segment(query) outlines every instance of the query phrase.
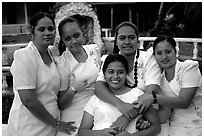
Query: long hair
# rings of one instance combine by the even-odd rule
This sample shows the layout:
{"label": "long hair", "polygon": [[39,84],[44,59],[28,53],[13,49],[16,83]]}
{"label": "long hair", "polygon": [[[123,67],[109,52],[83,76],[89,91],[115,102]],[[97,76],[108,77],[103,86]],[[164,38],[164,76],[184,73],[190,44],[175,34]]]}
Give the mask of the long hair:
{"label": "long hair", "polygon": [[[135,33],[137,37],[137,39],[139,39],[138,34],[138,30],[137,28],[133,23],[129,22],[123,22],[117,26],[115,31],[115,35],[114,44],[113,53],[115,54],[119,53],[119,49],[117,45],[116,44],[117,40],[118,32],[119,29],[124,26],[128,26],[132,27],[135,31]],[[137,87],[138,82],[137,73],[137,60],[139,56],[139,50],[137,50],[136,62],[134,64],[134,81],[135,81],[133,86],[128,86],[132,88],[133,88]]]}

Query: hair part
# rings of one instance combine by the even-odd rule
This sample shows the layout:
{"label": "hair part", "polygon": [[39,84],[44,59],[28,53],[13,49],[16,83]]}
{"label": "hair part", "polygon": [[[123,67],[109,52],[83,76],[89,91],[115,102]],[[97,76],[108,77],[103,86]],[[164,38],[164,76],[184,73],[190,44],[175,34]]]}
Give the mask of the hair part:
{"label": "hair part", "polygon": [[155,56],[155,51],[157,44],[163,41],[166,41],[170,43],[173,48],[176,54],[177,50],[176,52],[176,42],[173,37],[164,35],[161,35],[159,36],[154,40],[153,45],[153,53]]}

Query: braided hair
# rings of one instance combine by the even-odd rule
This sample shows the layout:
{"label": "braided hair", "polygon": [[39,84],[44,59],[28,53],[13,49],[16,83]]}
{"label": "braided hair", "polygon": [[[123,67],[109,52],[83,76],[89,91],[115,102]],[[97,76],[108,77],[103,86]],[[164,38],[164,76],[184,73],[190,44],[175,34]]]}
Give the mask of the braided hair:
{"label": "braided hair", "polygon": [[[138,30],[137,28],[133,23],[129,22],[123,22],[117,26],[115,30],[115,34],[114,45],[113,52],[114,54],[118,54],[120,50],[119,49],[116,43],[117,41],[118,31],[121,27],[125,26],[129,26],[133,28],[135,30],[135,34],[136,34],[138,40]],[[138,65],[137,61],[139,56],[139,49],[137,49],[136,62],[135,60],[134,67],[134,85],[132,86],[128,85],[128,87],[133,88],[137,87],[138,82],[137,73],[137,63]]]}

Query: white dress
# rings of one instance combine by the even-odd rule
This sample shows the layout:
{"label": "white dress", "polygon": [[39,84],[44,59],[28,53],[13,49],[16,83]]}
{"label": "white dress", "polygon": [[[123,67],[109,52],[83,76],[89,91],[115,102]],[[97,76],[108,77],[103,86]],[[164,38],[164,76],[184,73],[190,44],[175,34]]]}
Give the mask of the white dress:
{"label": "white dress", "polygon": [[15,95],[12,106],[10,111],[7,130],[9,135],[20,135],[35,136],[39,135],[44,136],[54,136],[56,133],[55,129],[48,125],[43,122],[34,116],[22,103],[19,96],[18,91],[20,89],[36,89],[36,94],[37,98],[41,103],[54,118],[59,118],[60,114],[57,103],[57,94],[59,90],[60,86],[60,76],[54,61],[50,64],[50,67],[45,64],[44,63],[37,49],[32,42],[29,42],[28,46],[24,48],[15,51],[14,56],[14,60],[11,67],[11,72],[13,76],[13,80],[14,84],[13,87]]}
{"label": "white dress", "polygon": [[190,106],[186,109],[178,109],[174,108],[173,111],[173,115],[170,120],[169,135],[172,136],[187,135],[185,136],[196,135],[202,135],[202,121],[201,117],[202,109],[202,92],[201,88],[202,84],[201,82],[202,80],[200,72],[198,66],[198,62],[189,60],[184,61],[186,62],[180,62],[178,59],[176,64],[175,71],[175,75],[173,79],[169,83],[167,80],[164,73],[162,74],[161,85],[162,91],[164,95],[169,96],[175,97],[179,95],[181,88],[198,87],[197,91]]}
{"label": "white dress", "polygon": [[[73,73],[76,77],[76,79],[78,79],[82,81],[87,81],[90,86],[89,88],[88,88],[84,91],[76,94],[70,106],[65,109],[61,111],[61,120],[67,122],[71,121],[75,121],[74,127],[75,126],[79,127],[82,118],[83,112],[83,108],[94,93],[95,83],[99,71],[100,65],[100,55],[99,48],[96,44],[92,44],[90,45],[83,45],[83,47],[86,52],[88,56],[87,60],[83,63],[79,63],[74,57],[71,52],[67,49],[60,57],[56,57],[55,60],[57,64],[59,71],[61,75],[61,90],[66,90],[69,84],[70,78]],[[57,132],[57,135],[68,135],[68,134],[61,132]],[[72,132],[71,135],[76,135],[78,130],[76,132]]]}
{"label": "white dress", "polygon": [[[85,106],[84,110],[94,117],[93,127],[92,130],[101,130],[105,128],[110,128],[110,127],[114,121],[116,121],[117,118],[123,114],[114,106],[108,103],[104,102],[94,95]],[[124,94],[120,95],[115,95],[124,102],[131,103],[139,98],[137,97],[143,94],[143,92],[137,88],[133,88],[128,92]],[[129,123],[129,124],[126,129],[127,132],[132,133],[137,132],[136,125],[136,118]]]}

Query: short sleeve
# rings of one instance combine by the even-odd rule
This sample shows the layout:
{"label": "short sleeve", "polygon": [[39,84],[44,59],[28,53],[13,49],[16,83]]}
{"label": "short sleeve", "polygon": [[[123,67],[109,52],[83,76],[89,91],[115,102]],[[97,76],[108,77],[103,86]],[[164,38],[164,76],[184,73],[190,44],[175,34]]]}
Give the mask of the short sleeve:
{"label": "short sleeve", "polygon": [[93,117],[95,112],[95,107],[97,98],[94,94],[87,103],[84,108],[84,112],[85,111],[92,115]]}
{"label": "short sleeve", "polygon": [[145,68],[146,72],[145,70],[145,84],[146,86],[151,84],[155,84],[160,85],[161,75],[161,71],[159,66],[157,62],[156,61],[155,57],[152,55],[147,63],[146,67]]}
{"label": "short sleeve", "polygon": [[14,52],[14,60],[11,66],[11,71],[13,78],[14,84],[17,89],[32,89],[36,88],[37,81],[38,67],[37,68],[38,64],[35,60],[37,58],[33,56],[30,51],[23,49],[19,49]]}
{"label": "short sleeve", "polygon": [[105,60],[108,55],[103,55],[101,58],[101,63],[102,61],[101,65],[100,70],[98,74],[97,80],[95,81],[104,81],[105,83],[105,80],[104,75],[102,70],[103,66]]}
{"label": "short sleeve", "polygon": [[199,69],[199,65],[197,61],[186,60],[183,68],[184,70],[183,69],[182,82],[182,88],[193,87],[197,87],[201,86],[201,74]]}

